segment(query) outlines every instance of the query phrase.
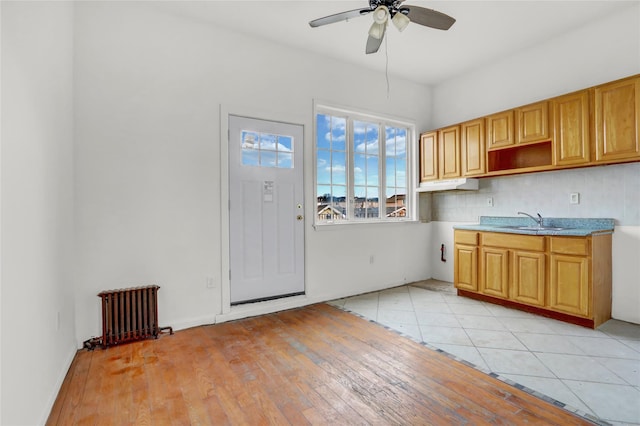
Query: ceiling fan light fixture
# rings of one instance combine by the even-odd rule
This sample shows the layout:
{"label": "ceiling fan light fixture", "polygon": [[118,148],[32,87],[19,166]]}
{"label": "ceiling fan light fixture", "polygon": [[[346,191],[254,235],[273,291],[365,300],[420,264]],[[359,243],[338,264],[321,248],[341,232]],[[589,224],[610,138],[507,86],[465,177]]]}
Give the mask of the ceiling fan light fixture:
{"label": "ceiling fan light fixture", "polygon": [[377,39],[382,39],[384,35],[385,31],[386,23],[382,24],[375,22],[371,25],[371,26],[369,30],[369,35],[374,38]]}
{"label": "ceiling fan light fixture", "polygon": [[376,8],[373,13],[373,19],[375,23],[380,24],[384,24],[387,22],[389,15],[389,11],[387,7],[382,5]]}
{"label": "ceiling fan light fixture", "polygon": [[397,12],[392,19],[392,21],[395,27],[401,32],[405,29],[411,21],[410,20],[407,16],[400,12]]}

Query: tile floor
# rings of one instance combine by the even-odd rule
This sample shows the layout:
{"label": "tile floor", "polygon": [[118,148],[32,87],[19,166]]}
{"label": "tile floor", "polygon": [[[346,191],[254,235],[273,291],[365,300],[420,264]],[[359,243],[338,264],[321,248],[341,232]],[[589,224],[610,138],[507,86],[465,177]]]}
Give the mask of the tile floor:
{"label": "tile floor", "polygon": [[566,404],[568,409],[591,418],[617,425],[640,425],[640,325],[611,320],[594,330],[491,304],[457,296],[452,284],[434,280],[428,280],[382,291],[336,300],[329,303],[386,326],[418,341],[473,364],[478,369],[496,374],[499,378]]}

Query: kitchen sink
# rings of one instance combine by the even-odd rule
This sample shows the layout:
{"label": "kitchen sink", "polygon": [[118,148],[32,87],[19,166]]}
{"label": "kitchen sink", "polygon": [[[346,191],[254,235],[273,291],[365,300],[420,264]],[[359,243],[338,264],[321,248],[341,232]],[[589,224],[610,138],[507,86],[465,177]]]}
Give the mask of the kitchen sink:
{"label": "kitchen sink", "polygon": [[560,231],[570,229],[572,228],[560,227],[552,227],[544,226],[540,227],[536,226],[505,226],[505,228],[522,230],[531,231]]}

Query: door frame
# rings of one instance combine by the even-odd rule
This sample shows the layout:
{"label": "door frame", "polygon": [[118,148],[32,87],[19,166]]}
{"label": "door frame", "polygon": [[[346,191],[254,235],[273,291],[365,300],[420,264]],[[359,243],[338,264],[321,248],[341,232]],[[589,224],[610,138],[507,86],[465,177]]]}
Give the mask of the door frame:
{"label": "door frame", "polygon": [[[308,190],[307,185],[308,176],[306,168],[308,151],[305,147],[308,136],[308,127],[305,123],[305,117],[299,114],[284,113],[279,111],[268,111],[244,106],[233,106],[221,104],[219,113],[220,131],[220,265],[220,305],[218,309],[219,315],[226,316],[225,320],[232,319],[228,314],[233,310],[248,311],[253,304],[237,305],[232,308],[231,303],[231,291],[229,275],[230,267],[230,221],[229,208],[230,192],[229,169],[229,150],[231,141],[229,139],[229,115],[240,116],[260,120],[280,122],[281,123],[302,126],[303,130],[303,170],[304,216],[309,218]],[[306,291],[306,279],[307,267],[306,252],[308,225],[309,221],[305,220],[305,234],[303,246],[303,253],[305,269],[304,282]],[[257,303],[265,304],[274,303],[281,304],[289,298],[271,300]],[[306,294],[291,297],[301,299],[307,299]]]}

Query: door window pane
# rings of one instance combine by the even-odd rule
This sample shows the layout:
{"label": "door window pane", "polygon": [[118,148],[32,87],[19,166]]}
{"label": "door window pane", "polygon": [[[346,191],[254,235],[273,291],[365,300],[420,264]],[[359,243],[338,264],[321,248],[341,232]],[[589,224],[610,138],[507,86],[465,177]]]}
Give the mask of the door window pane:
{"label": "door window pane", "polygon": [[269,167],[290,169],[294,167],[293,161],[294,141],[293,137],[284,135],[278,135],[242,130],[241,135],[242,165],[249,166]]}

